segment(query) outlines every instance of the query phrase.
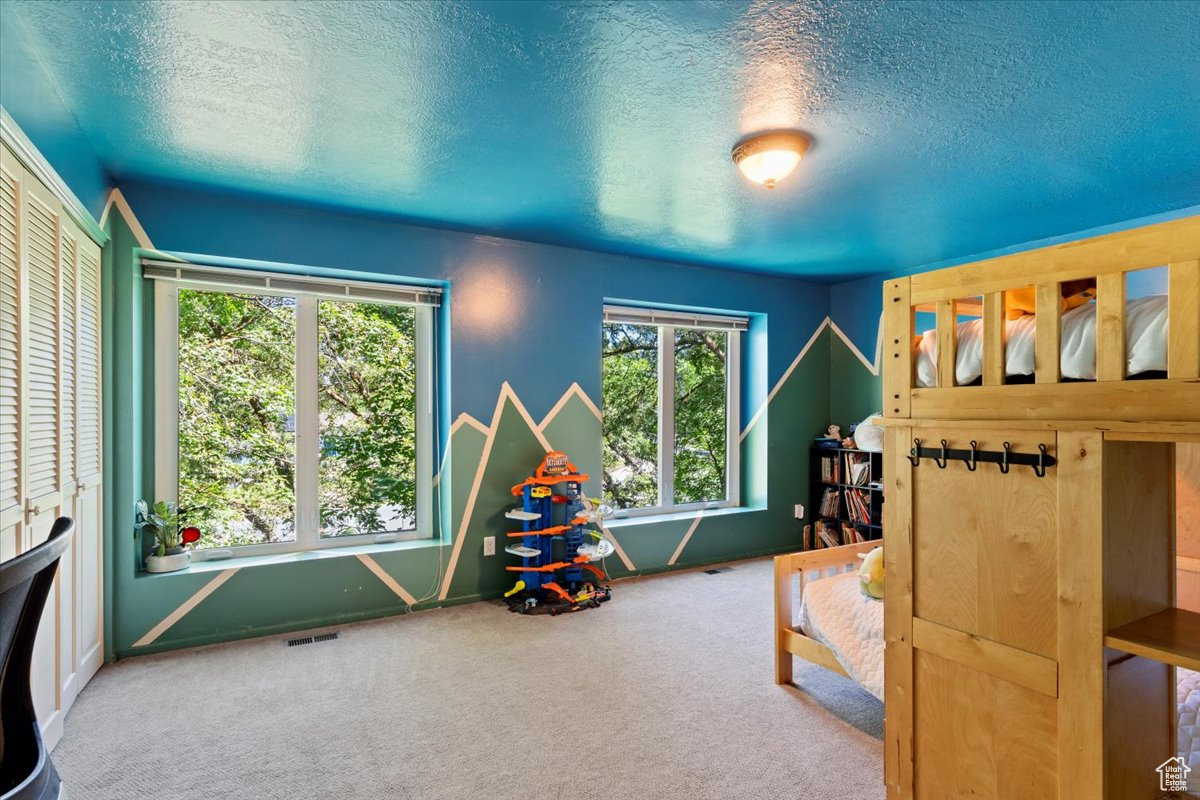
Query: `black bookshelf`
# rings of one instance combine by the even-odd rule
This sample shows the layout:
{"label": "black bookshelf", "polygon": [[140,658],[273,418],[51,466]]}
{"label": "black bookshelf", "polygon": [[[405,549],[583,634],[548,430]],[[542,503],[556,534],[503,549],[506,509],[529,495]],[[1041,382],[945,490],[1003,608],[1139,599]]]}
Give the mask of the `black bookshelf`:
{"label": "black bookshelf", "polygon": [[815,447],[811,449],[809,509],[812,528],[804,543],[804,549],[817,549],[830,546],[827,540],[818,534],[823,526],[837,544],[882,539],[883,470],[882,453],[839,447]]}

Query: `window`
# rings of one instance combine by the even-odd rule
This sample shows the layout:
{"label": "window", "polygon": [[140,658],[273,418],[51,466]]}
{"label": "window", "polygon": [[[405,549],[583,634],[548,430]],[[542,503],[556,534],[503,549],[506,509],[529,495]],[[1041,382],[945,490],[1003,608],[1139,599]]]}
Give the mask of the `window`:
{"label": "window", "polygon": [[747,325],[747,319],[607,306],[603,328],[603,367],[602,386],[604,409],[603,487],[605,496],[623,516],[738,505],[738,421],[740,333]]}
{"label": "window", "polygon": [[178,501],[184,523],[201,529],[197,558],[273,552],[416,538],[431,535],[428,506],[432,476],[432,312],[440,295],[434,290],[318,280],[145,260],[145,271],[156,283],[156,366],[157,372],[156,495]]}

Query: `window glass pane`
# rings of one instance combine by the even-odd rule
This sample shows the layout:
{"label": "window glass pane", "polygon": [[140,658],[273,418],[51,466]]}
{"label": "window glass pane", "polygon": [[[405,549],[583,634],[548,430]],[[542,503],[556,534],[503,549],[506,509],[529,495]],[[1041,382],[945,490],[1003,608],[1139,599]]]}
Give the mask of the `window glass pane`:
{"label": "window glass pane", "polygon": [[677,329],[675,335],[675,409],[674,480],[676,504],[724,500],[726,496],[727,379],[726,374],[727,332],[695,329]]}
{"label": "window glass pane", "polygon": [[656,506],[658,501],[657,456],[658,422],[658,346],[659,332],[657,327],[615,323],[603,324],[603,356],[602,387],[604,411],[603,493],[615,508],[625,509]]}
{"label": "window glass pane", "polygon": [[318,314],[318,407],[321,442],[319,488],[321,531],[322,537],[410,530],[416,529],[416,437],[415,433],[416,369],[416,309],[406,306],[320,300]]}
{"label": "window glass pane", "polygon": [[295,298],[179,290],[179,501],[183,523],[200,528],[198,547],[220,547],[294,540],[295,536]]}

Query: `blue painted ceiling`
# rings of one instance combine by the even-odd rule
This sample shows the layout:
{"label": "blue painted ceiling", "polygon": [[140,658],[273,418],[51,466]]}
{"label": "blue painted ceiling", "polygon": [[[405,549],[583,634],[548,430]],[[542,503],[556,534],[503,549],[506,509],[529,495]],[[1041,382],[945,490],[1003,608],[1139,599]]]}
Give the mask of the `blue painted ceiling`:
{"label": "blue painted ceiling", "polygon": [[[0,3],[0,44],[35,53],[105,167],[117,178],[186,183],[397,216],[419,223],[612,252],[834,279],[914,266],[1200,204],[1200,18],[1193,3],[549,2],[101,2],[39,3]],[[812,133],[816,144],[798,170],[773,192],[745,182],[728,159],[734,141],[754,131],[796,127]],[[6,59],[5,96],[19,79]]]}

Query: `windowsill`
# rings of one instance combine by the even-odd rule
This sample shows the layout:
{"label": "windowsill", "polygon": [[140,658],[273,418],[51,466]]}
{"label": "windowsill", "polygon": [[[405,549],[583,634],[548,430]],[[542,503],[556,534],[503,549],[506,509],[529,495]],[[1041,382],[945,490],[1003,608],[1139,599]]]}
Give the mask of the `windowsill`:
{"label": "windowsill", "polygon": [[701,512],[705,519],[716,517],[762,512],[767,508],[756,506],[736,506],[720,508],[666,512],[660,514],[615,518],[606,520],[605,527],[616,528],[634,527],[642,525],[694,519]]}
{"label": "windowsill", "polygon": [[402,551],[417,550],[442,546],[442,541],[434,537],[407,541],[351,545],[310,550],[276,553],[208,560],[193,561],[186,569],[163,573],[150,573],[141,568],[137,573],[137,578],[154,578],[264,566]]}

